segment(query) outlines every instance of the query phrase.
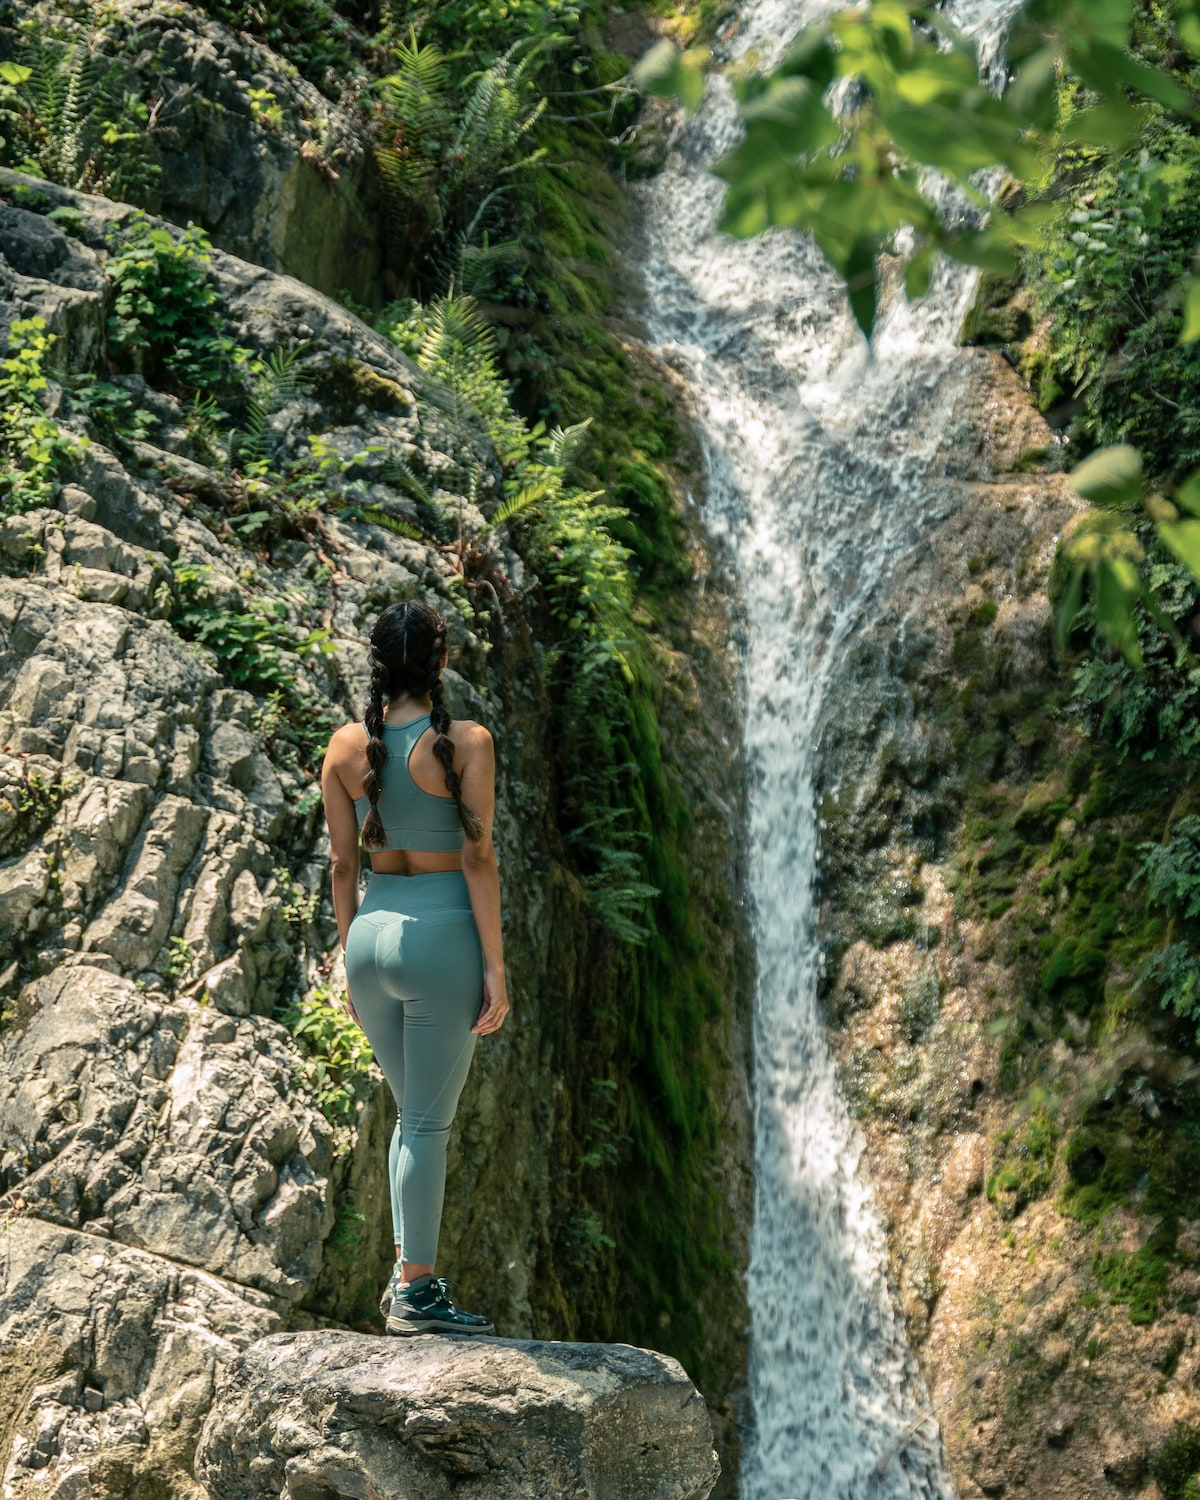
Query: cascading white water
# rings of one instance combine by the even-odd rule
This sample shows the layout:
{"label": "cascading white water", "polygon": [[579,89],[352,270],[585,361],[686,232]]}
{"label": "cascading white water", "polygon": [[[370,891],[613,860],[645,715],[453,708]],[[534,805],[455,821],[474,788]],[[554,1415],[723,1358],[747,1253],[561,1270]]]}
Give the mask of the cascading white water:
{"label": "cascading white water", "polygon": [[[709,469],[704,524],[731,557],[746,619],[745,739],[751,774],[751,883],[756,915],[755,1082],[755,1208],[749,1281],[751,1417],[742,1470],[741,1500],[949,1500],[938,1431],[886,1283],[886,1246],[869,1190],[856,1173],[862,1142],[839,1096],[815,995],[822,965],[813,889],[820,844],[814,796],[823,710],[838,691],[845,652],[891,572],[928,534],[937,502],[927,476],[930,458],[953,413],[958,331],[974,285],[969,273],[943,265],[923,303],[888,308],[870,353],[853,324],[840,285],[809,241],[782,231],[739,243],[715,231],[723,187],[704,167],[737,139],[736,113],[723,82],[716,78],[662,175],[643,190],[649,249],[645,272],[650,338],[686,368],[700,416]],[[729,57],[754,52],[767,63],[806,25],[838,7],[822,0],[746,0]],[[993,63],[1014,0],[952,0],[947,11],[958,26],[979,36],[982,56]]]}

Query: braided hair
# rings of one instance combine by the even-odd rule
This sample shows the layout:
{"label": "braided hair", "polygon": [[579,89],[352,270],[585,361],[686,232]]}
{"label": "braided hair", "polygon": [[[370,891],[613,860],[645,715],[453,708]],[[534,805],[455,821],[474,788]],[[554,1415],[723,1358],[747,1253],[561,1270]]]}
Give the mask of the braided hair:
{"label": "braided hair", "polygon": [[453,767],[454,747],[448,733],[452,720],[443,700],[442,658],[446,648],[447,629],[444,617],[431,604],[418,600],[389,605],[379,616],[370,635],[371,676],[366,715],[368,772],[363,789],[371,805],[360,836],[366,847],[381,847],[386,837],[377,806],[382,790],[381,770],[389,755],[382,734],[386,702],[405,693],[418,698],[428,694],[432,701],[430,720],[436,735],[433,751],[443,768],[446,788],[454,800],[465,836],[477,842],[484,834],[479,818],[462,802],[460,780]]}

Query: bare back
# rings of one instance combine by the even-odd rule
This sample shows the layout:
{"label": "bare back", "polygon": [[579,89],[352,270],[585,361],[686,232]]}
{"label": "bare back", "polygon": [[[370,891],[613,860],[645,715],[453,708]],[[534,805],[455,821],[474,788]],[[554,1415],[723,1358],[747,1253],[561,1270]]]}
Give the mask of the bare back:
{"label": "bare back", "polygon": [[[369,768],[367,757],[368,734],[361,723],[351,723],[337,730],[331,738],[323,773],[326,810],[335,851],[348,860],[350,839],[357,851],[359,836],[354,801],[363,796]],[[448,735],[454,747],[454,767],[462,787],[463,801],[482,819],[489,848],[494,800],[494,756],[491,733],[473,720],[453,720]],[[416,875],[463,868],[461,851],[394,850],[368,851],[372,870],[381,874]],[[432,751],[436,735],[430,726],[417,740],[408,759],[408,772],[416,786],[425,793],[451,800],[442,766]],[[386,721],[402,723],[415,717],[414,713],[391,710]]]}

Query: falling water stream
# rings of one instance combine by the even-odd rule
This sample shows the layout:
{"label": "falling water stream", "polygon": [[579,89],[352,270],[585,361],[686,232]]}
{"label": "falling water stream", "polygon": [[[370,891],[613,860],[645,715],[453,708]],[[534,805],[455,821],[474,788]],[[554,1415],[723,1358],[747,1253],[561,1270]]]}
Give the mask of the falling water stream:
{"label": "falling water stream", "polygon": [[[821,722],[837,696],[854,690],[843,680],[847,648],[873,614],[890,575],[920,548],[944,499],[929,478],[931,458],[951,421],[965,356],[955,342],[974,285],[969,273],[944,265],[921,304],[887,306],[870,353],[849,315],[845,294],[811,242],[787,231],[735,242],[715,230],[723,188],[705,167],[737,140],[736,113],[723,80],[716,78],[660,177],[645,188],[647,320],[652,341],[686,371],[699,417],[709,470],[703,522],[734,568],[745,624],[745,742],[751,775],[750,851],[757,952],[755,1008],[755,1208],[749,1277],[751,1406],[741,1480],[741,1500],[952,1500],[941,1459],[939,1430],[886,1283],[886,1244],[870,1191],[858,1173],[862,1142],[840,1097],[816,998],[823,963],[814,901],[819,838],[817,795]],[[746,0],[727,59],[753,52],[768,64],[807,23],[838,8],[825,0]],[[951,0],[947,13],[994,60],[1013,0]]]}

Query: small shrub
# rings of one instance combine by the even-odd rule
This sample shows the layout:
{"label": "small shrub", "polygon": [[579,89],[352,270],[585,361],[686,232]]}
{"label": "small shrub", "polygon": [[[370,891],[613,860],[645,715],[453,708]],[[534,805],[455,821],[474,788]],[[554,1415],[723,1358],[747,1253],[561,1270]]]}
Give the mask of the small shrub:
{"label": "small shrub", "polygon": [[211,244],[203,230],[191,224],[177,236],[167,229],[155,227],[144,214],[136,214],[129,223],[113,232],[104,272],[116,291],[108,326],[110,348],[120,359],[150,378],[162,371],[184,386],[204,390],[231,383],[231,377],[241,383],[241,370],[251,357],[226,332],[218,312],[218,294],[210,276]]}
{"label": "small shrub", "polygon": [[369,1068],[373,1055],[364,1034],[342,1006],[334,1000],[332,991],[327,986],[320,986],[285,1009],[281,1017],[302,1048],[301,1076],[326,1118],[334,1125],[347,1125],[353,1123],[358,1095],[359,1081]]}
{"label": "small shrub", "polygon": [[16,320],[10,328],[6,354],[0,362],[0,518],[52,503],[57,491],[56,474],[63,462],[86,441],[73,437],[45,412],[43,401],[49,383],[45,366],[54,338],[41,317]]}

